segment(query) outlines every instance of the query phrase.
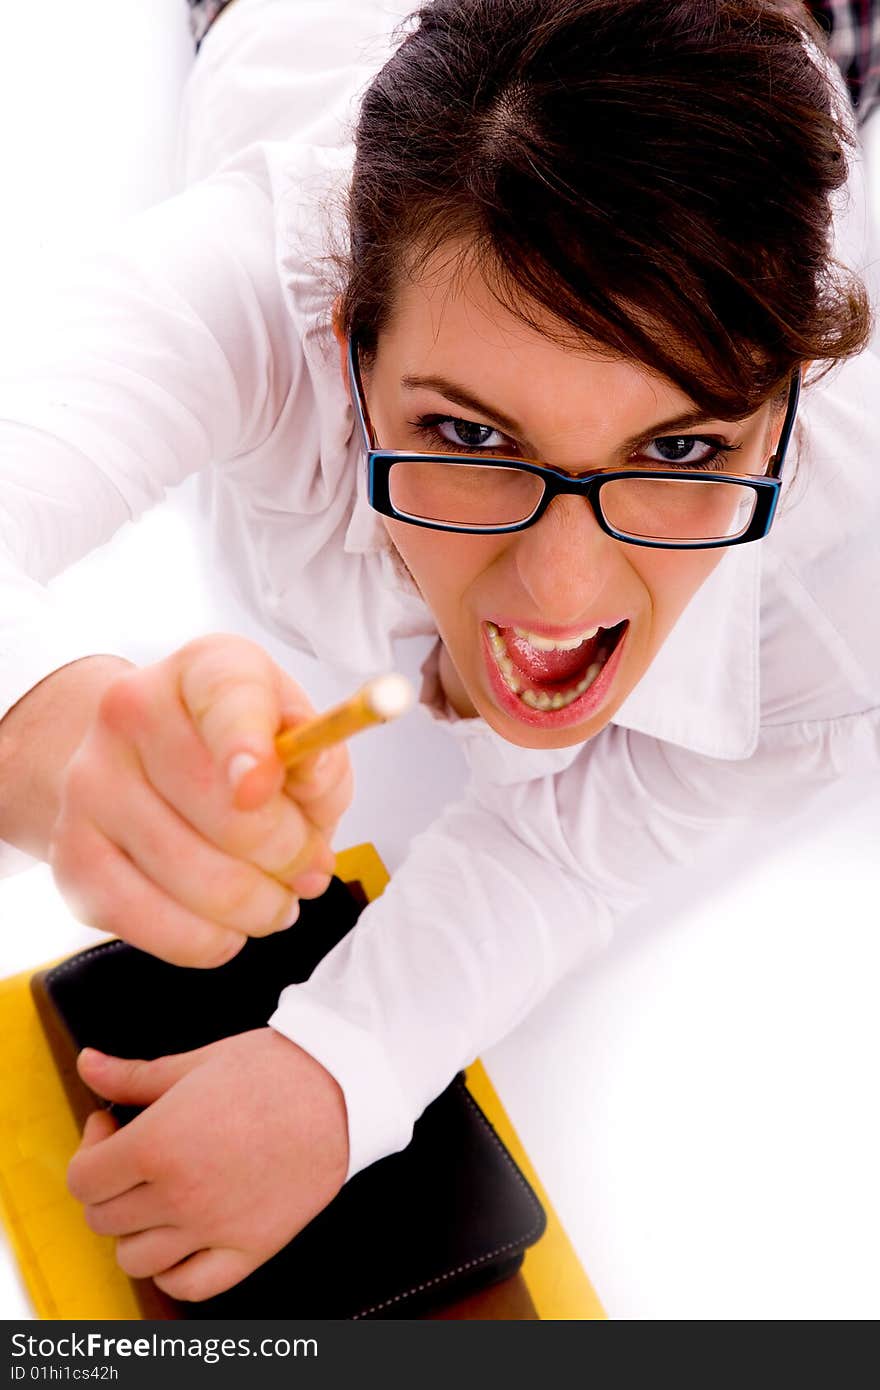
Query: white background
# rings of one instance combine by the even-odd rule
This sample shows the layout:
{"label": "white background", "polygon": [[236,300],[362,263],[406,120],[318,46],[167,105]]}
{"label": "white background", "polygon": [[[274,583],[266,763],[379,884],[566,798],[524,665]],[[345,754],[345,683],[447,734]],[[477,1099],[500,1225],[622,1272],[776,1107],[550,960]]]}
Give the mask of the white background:
{"label": "white background", "polygon": [[[626,924],[604,962],[563,985],[520,1029],[483,1059],[610,1315],[619,1318],[855,1318],[880,1316],[880,1239],[877,992],[880,790],[867,784],[835,788],[816,809],[782,828],[755,826]],[[25,297],[28,274],[40,273],[41,258],[90,242],[119,219],[170,192],[176,111],[192,52],[183,0],[0,0],[0,324]],[[185,494],[137,523],[57,583],[71,603],[102,612],[107,646],[140,661],[153,661],[200,631],[221,627],[259,634],[204,570]],[[419,721],[352,744],[360,791],[337,839],[340,846],[371,837],[393,870],[408,841],[462,781],[450,742]],[[0,884],[0,974],[14,973],[97,938],[69,917],[45,868],[39,866]],[[332,676],[265,640],[322,704],[343,693]],[[0,1236],[0,1317],[33,1315]],[[880,205],[880,115],[868,137],[876,152],[875,205]],[[425,644],[407,644],[400,665],[414,673]]]}

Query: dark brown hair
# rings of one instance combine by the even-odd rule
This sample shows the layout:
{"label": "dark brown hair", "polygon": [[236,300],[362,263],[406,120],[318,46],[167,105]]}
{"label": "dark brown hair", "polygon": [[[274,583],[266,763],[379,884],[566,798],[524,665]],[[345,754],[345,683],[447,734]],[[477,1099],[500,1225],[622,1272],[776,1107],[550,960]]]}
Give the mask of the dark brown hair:
{"label": "dark brown hair", "polygon": [[709,414],[730,419],[751,413],[784,387],[794,367],[813,358],[826,367],[863,349],[871,329],[868,299],[862,283],[832,258],[830,196],[846,181],[846,148],[854,144],[820,59],[805,46],[805,38],[822,47],[821,30],[791,0],[433,0],[407,22],[417,24],[364,93],[356,135],[356,159],[347,205],[350,250],[341,264],[345,281],[338,318],[345,331],[355,331],[368,359],[390,318],[402,276],[418,273],[438,247],[461,238],[502,304],[546,335],[546,322],[534,322],[535,302],[560,320],[559,342],[584,339],[647,365],[672,380]]}

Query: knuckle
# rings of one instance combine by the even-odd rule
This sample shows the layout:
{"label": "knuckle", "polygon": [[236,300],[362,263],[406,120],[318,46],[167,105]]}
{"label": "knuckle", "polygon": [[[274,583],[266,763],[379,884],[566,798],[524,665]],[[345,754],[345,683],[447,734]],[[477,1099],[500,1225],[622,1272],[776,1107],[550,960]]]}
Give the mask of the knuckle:
{"label": "knuckle", "polygon": [[178,658],[186,662],[200,660],[205,657],[212,658],[216,655],[229,653],[233,655],[256,654],[265,657],[263,650],[256,642],[238,634],[218,632],[203,634],[187,642],[178,652]]}
{"label": "knuckle", "polygon": [[237,639],[229,634],[215,633],[201,635],[185,643],[178,651],[173,659],[181,668],[185,669],[206,659],[213,659],[218,653],[231,648]]}
{"label": "knuckle", "polygon": [[269,679],[275,668],[271,658],[258,644],[244,637],[228,634],[214,634],[195,639],[178,652],[181,686],[188,704],[198,704],[216,697],[222,689],[240,681],[246,672],[251,677],[259,673]]}
{"label": "knuckle", "polygon": [[100,725],[117,734],[128,735],[143,724],[150,708],[150,701],[148,689],[149,683],[141,669],[122,674],[112,681],[103,692],[97,708],[97,720]]}

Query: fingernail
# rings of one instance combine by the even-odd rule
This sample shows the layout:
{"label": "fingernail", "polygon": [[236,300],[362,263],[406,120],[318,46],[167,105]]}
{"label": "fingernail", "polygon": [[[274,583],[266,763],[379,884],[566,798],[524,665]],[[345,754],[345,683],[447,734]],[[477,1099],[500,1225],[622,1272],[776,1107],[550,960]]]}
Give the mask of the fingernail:
{"label": "fingernail", "polygon": [[88,1062],[101,1062],[105,1060],[107,1055],[100,1051],[92,1047],[86,1047],[80,1052],[80,1057]]}
{"label": "fingernail", "polygon": [[243,752],[233,756],[228,765],[227,775],[230,784],[234,790],[241,781],[251,770],[259,765],[259,759],[251,753]]}

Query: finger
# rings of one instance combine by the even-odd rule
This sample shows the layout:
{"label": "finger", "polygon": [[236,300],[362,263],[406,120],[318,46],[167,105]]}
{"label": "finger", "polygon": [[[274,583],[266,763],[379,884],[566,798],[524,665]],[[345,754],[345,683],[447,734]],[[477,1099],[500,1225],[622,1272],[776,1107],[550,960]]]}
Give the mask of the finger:
{"label": "finger", "polygon": [[252,1273],[258,1262],[240,1251],[224,1248],[200,1250],[181,1263],[154,1276],[156,1285],[170,1297],[185,1301],[201,1301],[223,1292]]}
{"label": "finger", "polygon": [[160,1210],[160,1195],[154,1183],[144,1183],[120,1196],[98,1204],[87,1205],[84,1209],[85,1222],[95,1234],[103,1236],[122,1236],[162,1227],[167,1224],[167,1214]]}
{"label": "finger", "polygon": [[165,1225],[122,1237],[116,1242],[116,1261],[127,1275],[132,1278],[147,1278],[175,1266],[192,1252],[193,1246],[192,1237],[183,1229]]}
{"label": "finger", "polygon": [[68,1164],[66,1179],[70,1194],[84,1204],[93,1205],[112,1199],[137,1186],[146,1179],[132,1134],[136,1121],[88,1147],[80,1147]]}
{"label": "finger", "polygon": [[240,638],[227,638],[192,644],[181,654],[179,685],[181,699],[216,765],[224,770],[235,792],[236,803],[241,810],[254,809],[280,789],[284,774],[273,743],[282,722],[282,700],[279,671],[274,662],[258,645]]}
{"label": "finger", "polygon": [[[247,861],[288,885],[290,864],[303,869],[302,853],[313,827],[299,806],[280,790],[283,771],[279,760],[279,790],[259,808],[244,813],[237,809],[225,770],[217,766],[171,685],[155,668],[139,673],[140,680],[122,678],[102,702],[101,716],[107,743],[106,755],[117,769],[120,760],[135,754],[132,774],[135,790],[145,782],[197,833],[227,855]],[[85,811],[94,823],[102,827],[108,840],[116,842],[116,827],[123,823],[106,797],[97,798],[93,781],[84,775],[81,788],[77,783],[78,769],[73,764],[68,774],[79,818]],[[82,857],[68,847],[72,880],[75,884]],[[69,828],[68,837],[75,841],[78,824]]]}
{"label": "finger", "polygon": [[83,1128],[80,1146],[80,1150],[90,1148],[107,1138],[118,1130],[119,1124],[107,1109],[97,1109],[88,1115]]}
{"label": "finger", "polygon": [[314,829],[309,829],[301,847],[291,860],[277,869],[277,875],[280,881],[290,886],[296,896],[303,896],[301,888],[304,877],[315,873],[328,876],[332,874],[335,864],[335,855],[322,835]]}
{"label": "finger", "polygon": [[[209,969],[225,963],[239,952],[247,936],[195,915],[169,897],[140,871],[130,858],[94,826],[82,819],[59,841],[51,862],[59,888],[76,918],[98,929],[107,931],[163,960],[178,965]],[[93,870],[86,884],[80,881],[81,863],[89,862]]]}
{"label": "finger", "polygon": [[290,925],[298,915],[294,894],[285,884],[250,861],[227,854],[193,829],[149,784],[129,778],[122,781],[113,804],[100,809],[98,827],[123,850],[138,869],[176,903],[201,918],[246,935],[263,935]]}
{"label": "finger", "polygon": [[143,1106],[151,1104],[202,1061],[202,1048],[179,1054],[171,1054],[150,1060],[112,1057],[89,1047],[81,1051],[77,1059],[77,1068],[80,1075],[90,1088],[106,1099],[120,1104]]}
{"label": "finger", "polygon": [[[301,809],[280,790],[259,808],[244,812],[237,809],[225,769],[218,767],[194,724],[168,671],[161,664],[116,681],[101,700],[100,721],[105,755],[117,775],[119,763],[128,757],[137,772],[193,829],[225,853],[248,861],[289,885],[288,865],[295,863],[297,871],[303,870],[301,852],[313,827]],[[109,840],[115,841],[114,824],[107,824],[109,800],[105,795],[98,797],[87,765],[78,784],[76,759],[68,772],[67,784],[79,817],[85,811],[94,822],[104,827]],[[76,883],[78,863],[75,859],[70,877]],[[279,779],[284,776],[279,760]]]}
{"label": "finger", "polygon": [[350,756],[344,743],[325,750],[315,757],[296,764],[287,772],[284,785],[285,793],[295,801],[311,824],[320,830],[329,838],[335,830],[339,820],[351,803],[354,783]]}

